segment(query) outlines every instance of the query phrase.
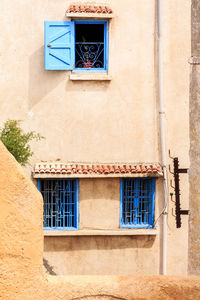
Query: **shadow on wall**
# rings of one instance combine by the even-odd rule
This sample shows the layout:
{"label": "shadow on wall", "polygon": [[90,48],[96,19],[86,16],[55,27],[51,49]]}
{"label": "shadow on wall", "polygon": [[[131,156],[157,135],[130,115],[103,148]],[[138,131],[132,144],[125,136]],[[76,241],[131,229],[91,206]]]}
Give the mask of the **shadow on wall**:
{"label": "shadow on wall", "polygon": [[101,81],[103,82],[85,81],[79,81],[75,82],[67,79],[70,71],[60,71],[52,70],[54,71],[44,70],[44,46],[42,46],[31,55],[29,61],[29,77],[28,100],[28,107],[29,111],[32,108],[54,89],[65,79],[66,81],[66,90],[74,91],[79,92],[105,92],[109,86],[109,82]]}
{"label": "shadow on wall", "polygon": [[76,236],[74,237],[45,237],[44,242],[44,251],[47,252],[65,251],[82,250],[105,250],[122,249],[126,249],[130,248],[132,249],[137,248],[135,249],[142,248],[151,248],[155,240],[155,236],[139,236],[135,237],[129,236],[104,236],[80,237]]}
{"label": "shadow on wall", "polygon": [[46,273],[50,274],[51,275],[55,276],[58,275],[54,272],[53,268],[54,267],[50,265],[47,259],[43,258],[43,265],[45,269]]}
{"label": "shadow on wall", "polygon": [[28,106],[29,110],[37,104],[43,98],[48,94],[61,83],[61,82],[66,76],[66,71],[50,71],[44,70],[44,47],[42,47],[37,50],[30,56],[29,65],[29,79],[28,100]]}

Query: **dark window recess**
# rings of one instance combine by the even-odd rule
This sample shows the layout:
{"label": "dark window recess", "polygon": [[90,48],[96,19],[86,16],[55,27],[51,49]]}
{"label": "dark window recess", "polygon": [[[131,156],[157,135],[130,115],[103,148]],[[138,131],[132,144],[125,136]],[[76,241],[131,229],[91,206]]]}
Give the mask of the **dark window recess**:
{"label": "dark window recess", "polygon": [[77,210],[76,211],[77,201],[77,193],[76,195],[77,187],[77,180],[70,180],[60,179],[56,180],[52,179],[40,179],[40,190],[43,196],[44,202],[44,228],[50,229],[71,228],[77,228],[77,220],[76,216]]}
{"label": "dark window recess", "polygon": [[75,27],[75,68],[98,68],[103,69],[104,67],[104,57],[105,53],[104,40],[104,24],[76,24]]}

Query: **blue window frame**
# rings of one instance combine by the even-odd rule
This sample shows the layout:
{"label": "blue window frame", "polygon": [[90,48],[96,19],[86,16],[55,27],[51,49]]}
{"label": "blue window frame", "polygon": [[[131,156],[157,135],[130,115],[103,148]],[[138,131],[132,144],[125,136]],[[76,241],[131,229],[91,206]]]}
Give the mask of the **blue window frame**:
{"label": "blue window frame", "polygon": [[44,47],[45,51],[45,70],[71,70],[81,72],[104,72],[108,70],[108,40],[109,24],[108,20],[76,20],[74,21],[55,21],[57,22],[49,21],[45,21],[45,43]]}
{"label": "blue window frame", "polygon": [[79,187],[79,183],[78,179],[38,179],[38,188],[41,193],[43,197],[43,220],[44,230],[74,230],[78,229],[78,207]]}
{"label": "blue window frame", "polygon": [[74,70],[91,72],[98,71],[103,71],[107,70],[108,62],[108,21],[102,20],[97,21],[97,20],[93,21],[85,20],[75,20],[75,61]]}
{"label": "blue window frame", "polygon": [[120,195],[120,228],[153,228],[154,220],[155,193],[155,178],[121,178]]}

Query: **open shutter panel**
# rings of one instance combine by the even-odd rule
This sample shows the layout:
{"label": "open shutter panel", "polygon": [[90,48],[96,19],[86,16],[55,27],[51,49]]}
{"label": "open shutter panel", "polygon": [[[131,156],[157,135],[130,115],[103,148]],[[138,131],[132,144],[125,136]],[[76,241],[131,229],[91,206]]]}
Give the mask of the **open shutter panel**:
{"label": "open shutter panel", "polygon": [[74,62],[74,21],[68,22],[62,22],[56,21],[58,22],[45,21],[45,70],[72,70]]}

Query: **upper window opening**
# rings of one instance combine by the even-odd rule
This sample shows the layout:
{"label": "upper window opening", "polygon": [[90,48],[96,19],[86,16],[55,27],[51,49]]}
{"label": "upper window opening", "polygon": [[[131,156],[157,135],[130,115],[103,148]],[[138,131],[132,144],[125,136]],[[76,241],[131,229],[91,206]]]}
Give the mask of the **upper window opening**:
{"label": "upper window opening", "polygon": [[94,68],[97,69],[106,69],[105,62],[105,23],[101,24],[75,24],[75,68],[88,69]]}

